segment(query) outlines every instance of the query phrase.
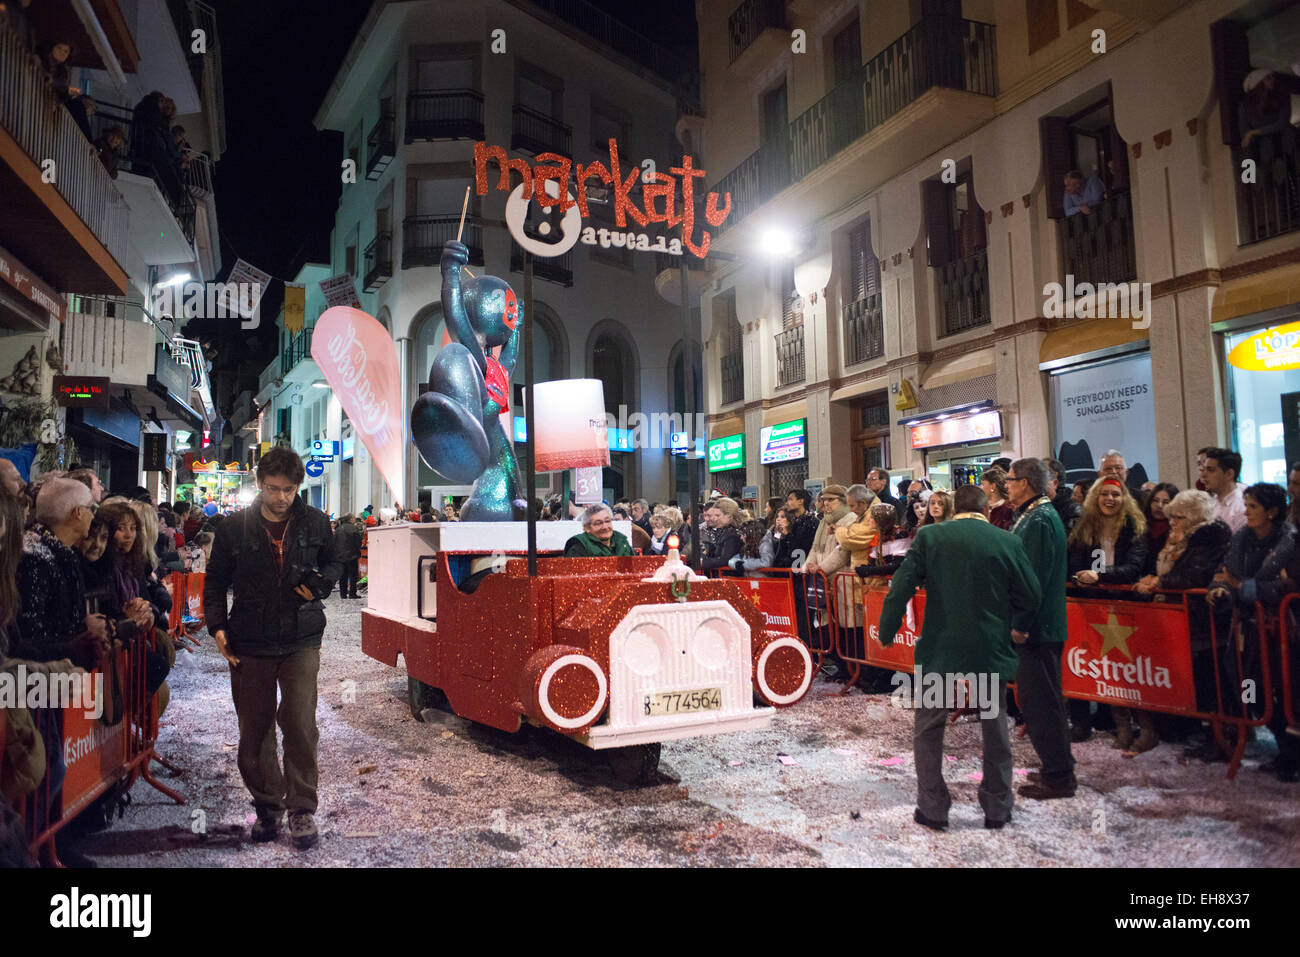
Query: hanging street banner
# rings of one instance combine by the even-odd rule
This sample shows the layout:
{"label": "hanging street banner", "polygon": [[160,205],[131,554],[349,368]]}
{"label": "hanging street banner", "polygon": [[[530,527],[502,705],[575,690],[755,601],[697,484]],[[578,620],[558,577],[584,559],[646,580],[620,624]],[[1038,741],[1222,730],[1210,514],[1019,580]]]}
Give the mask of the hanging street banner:
{"label": "hanging street banner", "polygon": [[316,325],[312,340],[312,356],[354,427],[355,432],[369,452],[396,501],[402,498],[405,439],[397,348],[389,333],[377,319],[357,309],[337,305],[326,310]]}
{"label": "hanging street banner", "polygon": [[343,306],[358,310],[362,309],[353,278],[346,273],[323,280],[319,284],[326,301],[327,307]]}
{"label": "hanging street banner", "polygon": [[291,334],[297,334],[304,328],[305,320],[305,286],[298,284],[285,284],[284,310],[285,318],[285,328]]}
{"label": "hanging street banner", "polygon": [[231,271],[222,290],[222,294],[229,310],[236,313],[245,319],[252,318],[273,277],[269,274],[239,258]]}

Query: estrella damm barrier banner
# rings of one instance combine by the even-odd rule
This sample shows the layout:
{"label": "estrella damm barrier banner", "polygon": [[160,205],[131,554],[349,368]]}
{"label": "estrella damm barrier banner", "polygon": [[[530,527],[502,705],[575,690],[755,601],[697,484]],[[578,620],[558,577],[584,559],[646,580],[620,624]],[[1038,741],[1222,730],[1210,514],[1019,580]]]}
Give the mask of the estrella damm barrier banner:
{"label": "estrella damm barrier banner", "polygon": [[1065,696],[1133,708],[1152,708],[1167,712],[1196,712],[1188,616],[1183,603],[1124,602],[1072,597],[1067,599],[1068,638],[1062,658],[1062,685]]}
{"label": "estrella damm barrier banner", "polygon": [[192,616],[200,619],[204,618],[203,607],[203,591],[205,579],[205,573],[196,573],[192,572],[187,574],[187,599],[188,613]]}
{"label": "estrella damm barrier banner", "polygon": [[792,584],[789,577],[735,579],[737,584],[765,618],[765,631],[778,633],[798,638],[798,632]]}
{"label": "estrella damm barrier banner", "polygon": [[866,663],[873,666],[907,672],[914,672],[914,650],[921,633],[925,603],[925,590],[918,590],[910,600],[900,628],[889,648],[881,644],[879,636],[879,624],[888,587],[874,586],[865,590],[864,609],[868,637],[865,656]]}
{"label": "estrella damm barrier banner", "polygon": [[95,797],[102,782],[114,779],[121,771],[127,759],[126,720],[119,721],[116,725],[107,726],[97,717],[88,717],[84,708],[72,707],[63,710],[63,744],[66,773],[62,789],[62,807],[64,816],[72,816],[89,800]]}

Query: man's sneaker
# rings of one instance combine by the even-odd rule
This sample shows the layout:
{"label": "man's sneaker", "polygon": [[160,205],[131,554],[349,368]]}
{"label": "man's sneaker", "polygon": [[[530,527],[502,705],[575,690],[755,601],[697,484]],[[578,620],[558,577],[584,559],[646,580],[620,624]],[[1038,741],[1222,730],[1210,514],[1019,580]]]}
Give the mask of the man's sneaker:
{"label": "man's sneaker", "polygon": [[296,848],[303,850],[314,847],[318,840],[318,832],[311,812],[299,811],[290,813],[289,820],[289,826],[293,842]]}
{"label": "man's sneaker", "polygon": [[281,812],[275,809],[259,807],[256,809],[257,819],[251,829],[251,838],[253,842],[262,843],[272,841],[277,837],[281,821]]}

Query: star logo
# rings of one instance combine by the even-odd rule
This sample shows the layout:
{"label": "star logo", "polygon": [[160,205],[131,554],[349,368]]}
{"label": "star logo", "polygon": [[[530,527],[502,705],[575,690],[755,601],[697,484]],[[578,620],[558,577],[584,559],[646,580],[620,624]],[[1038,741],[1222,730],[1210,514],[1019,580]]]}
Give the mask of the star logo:
{"label": "star logo", "polygon": [[1137,629],[1131,626],[1120,625],[1113,608],[1108,610],[1108,621],[1104,624],[1090,623],[1090,627],[1096,630],[1103,638],[1103,643],[1098,657],[1105,657],[1108,650],[1114,648],[1122,652],[1130,661],[1134,659],[1127,646],[1127,640]]}

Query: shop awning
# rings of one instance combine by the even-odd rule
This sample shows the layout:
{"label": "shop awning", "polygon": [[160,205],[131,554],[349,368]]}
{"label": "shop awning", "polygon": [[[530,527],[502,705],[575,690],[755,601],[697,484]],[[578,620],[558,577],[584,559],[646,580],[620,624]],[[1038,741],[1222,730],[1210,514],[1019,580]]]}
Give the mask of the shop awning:
{"label": "shop awning", "polygon": [[929,364],[920,377],[920,385],[922,389],[931,390],[955,383],[996,373],[996,358],[993,348],[988,348],[965,354],[949,359],[936,361]]}
{"label": "shop awning", "polygon": [[1133,320],[1121,318],[1106,318],[1089,320],[1075,323],[1047,334],[1040,346],[1040,365],[1113,347],[1148,340],[1147,330],[1133,327]]}
{"label": "shop awning", "polygon": [[1219,322],[1300,303],[1300,264],[1291,264],[1246,277],[1227,281],[1217,287],[1212,303],[1211,322]]}

